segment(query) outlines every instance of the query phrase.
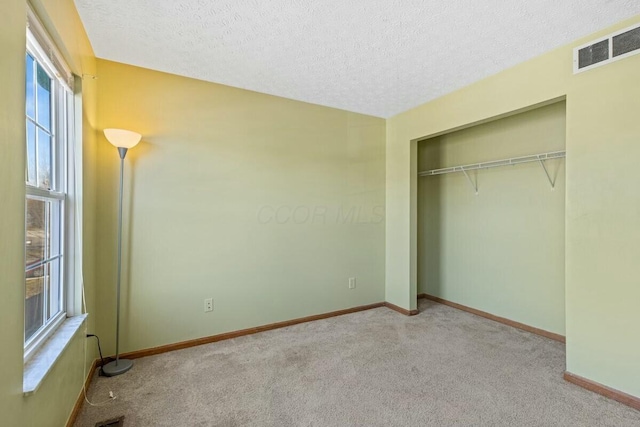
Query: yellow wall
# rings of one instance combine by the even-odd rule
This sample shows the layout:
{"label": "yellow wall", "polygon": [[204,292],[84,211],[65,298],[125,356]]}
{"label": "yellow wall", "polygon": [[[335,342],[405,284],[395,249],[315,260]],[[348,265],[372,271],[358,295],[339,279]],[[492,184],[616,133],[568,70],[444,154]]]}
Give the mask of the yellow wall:
{"label": "yellow wall", "polygon": [[[469,177],[479,186],[477,196],[463,173],[418,177],[418,293],[426,293],[542,329],[564,335],[565,331],[565,196],[564,159],[556,159],[544,162],[556,183],[553,190],[539,162],[469,172]],[[565,149],[565,102],[555,104],[419,142],[418,169],[422,171],[561,150]]]}
{"label": "yellow wall", "polygon": [[[384,188],[385,120],[106,61],[99,60],[98,128],[117,127],[138,131],[144,135],[142,143],[127,154],[125,184],[125,237],[121,348],[125,352],[326,312],[384,301]],[[98,297],[101,303],[97,327],[107,353],[114,352],[114,301],[118,160],[117,151],[102,137],[99,142],[98,235]],[[214,312],[203,312],[203,299],[214,298]],[[356,289],[348,290],[348,277],[357,277]]]}
{"label": "yellow wall", "polygon": [[[14,426],[64,426],[80,391],[83,380],[84,339],[82,331],[77,334],[41,386],[34,395],[24,397],[22,392],[24,300],[24,252],[21,248],[24,244],[24,167],[25,163],[24,84],[26,5],[23,0],[3,0],[0,22],[0,50],[3,59],[0,63],[0,176],[0,219],[0,284],[1,342],[0,361],[0,412],[4,424]],[[84,82],[83,144],[84,184],[83,214],[84,218],[84,272],[89,312],[94,310],[95,189],[96,182],[95,169],[96,156],[95,141],[95,82]],[[95,73],[95,65],[92,50],[79,19],[72,0],[39,0],[32,3],[75,73]],[[91,363],[96,353],[91,345],[87,360]],[[93,329],[93,318],[90,314],[88,328]]]}
{"label": "yellow wall", "polygon": [[26,18],[23,0],[15,0],[3,3],[3,12],[0,18],[0,51],[4,57],[0,64],[0,97],[3,101],[0,105],[0,182],[4,183],[0,187],[0,254],[0,289],[2,293],[0,300],[0,314],[3,326],[0,330],[0,340],[3,349],[0,354],[0,413],[9,415],[9,419],[17,424],[22,415],[22,373],[24,309],[23,273],[24,253],[20,250],[24,244],[24,160],[25,156],[24,95],[24,82],[25,22]]}
{"label": "yellow wall", "polygon": [[640,203],[635,183],[640,181],[640,169],[634,166],[640,155],[638,112],[640,108],[640,54],[576,75],[572,75],[572,48],[589,40],[640,22],[640,15],[617,25],[394,117],[387,121],[386,266],[386,294],[389,301],[407,308],[416,306],[417,212],[416,139],[463,127],[566,95],[567,116],[566,205],[566,305],[567,371],[640,397],[640,343],[636,326],[640,323],[638,274],[637,261],[640,257],[640,230],[638,226]]}

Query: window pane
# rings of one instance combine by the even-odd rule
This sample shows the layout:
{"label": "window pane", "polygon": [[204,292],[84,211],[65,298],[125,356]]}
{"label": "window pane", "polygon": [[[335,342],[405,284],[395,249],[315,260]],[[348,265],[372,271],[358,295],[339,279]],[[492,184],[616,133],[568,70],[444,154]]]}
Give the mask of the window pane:
{"label": "window pane", "polygon": [[44,317],[45,289],[48,285],[48,266],[45,265],[26,272],[25,307],[25,343],[37,330],[44,325]]}
{"label": "window pane", "polygon": [[37,186],[46,189],[52,189],[52,148],[51,146],[52,140],[51,136],[38,127],[37,134],[37,151],[38,149],[37,168],[38,175],[37,182]]}
{"label": "window pane", "polygon": [[51,106],[52,102],[51,95],[51,79],[43,68],[38,63],[37,65],[37,108],[36,119],[38,124],[49,130],[51,129],[51,114],[52,110]]}
{"label": "window pane", "polygon": [[29,120],[27,120],[27,183],[33,186],[37,186],[36,163],[36,128],[34,124]]}
{"label": "window pane", "polygon": [[50,215],[49,202],[35,199],[27,198],[26,209],[26,240],[25,244],[26,260],[26,268],[30,266],[43,261],[49,257],[49,232],[51,219]]}
{"label": "window pane", "polygon": [[26,234],[25,251],[26,255],[25,308],[25,339],[27,340],[62,310],[62,306],[61,273],[62,259],[60,250],[62,241],[61,237],[62,225],[62,202],[58,200],[44,200],[27,195],[26,204]]}
{"label": "window pane", "polygon": [[26,114],[31,118],[35,119],[35,105],[34,82],[34,60],[31,55],[27,54],[26,57]]}

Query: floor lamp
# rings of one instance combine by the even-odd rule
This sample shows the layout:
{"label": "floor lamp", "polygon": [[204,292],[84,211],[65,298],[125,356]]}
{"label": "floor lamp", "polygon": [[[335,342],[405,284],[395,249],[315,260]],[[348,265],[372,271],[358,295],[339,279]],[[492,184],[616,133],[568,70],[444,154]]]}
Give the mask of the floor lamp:
{"label": "floor lamp", "polygon": [[121,288],[122,228],[123,198],[123,182],[124,160],[128,150],[138,144],[141,138],[140,134],[131,131],[118,129],[105,129],[104,134],[108,141],[117,148],[120,158],[120,172],[118,226],[117,249],[117,273],[116,296],[116,358],[102,367],[103,374],[110,377],[122,374],[131,369],[133,362],[129,360],[119,358],[119,338],[120,316],[120,286]]}

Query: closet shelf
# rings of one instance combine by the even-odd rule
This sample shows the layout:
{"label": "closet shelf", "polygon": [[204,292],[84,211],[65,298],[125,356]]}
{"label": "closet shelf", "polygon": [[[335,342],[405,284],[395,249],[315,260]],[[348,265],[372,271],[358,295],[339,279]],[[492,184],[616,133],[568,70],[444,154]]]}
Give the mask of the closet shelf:
{"label": "closet shelf", "polygon": [[458,172],[463,172],[478,195],[477,183],[473,182],[467,173],[469,171],[505,166],[511,166],[524,163],[533,162],[539,162],[543,168],[553,190],[556,181],[552,179],[544,163],[545,160],[564,158],[566,157],[566,151],[555,151],[505,159],[479,163],[443,168],[419,172],[417,176],[428,176],[439,175]]}
{"label": "closet shelf", "polygon": [[420,176],[427,176],[474,170],[513,165],[530,162],[537,162],[546,160],[566,157],[566,151],[556,151],[554,152],[550,152],[512,158],[472,164],[431,170],[420,172],[417,174]]}

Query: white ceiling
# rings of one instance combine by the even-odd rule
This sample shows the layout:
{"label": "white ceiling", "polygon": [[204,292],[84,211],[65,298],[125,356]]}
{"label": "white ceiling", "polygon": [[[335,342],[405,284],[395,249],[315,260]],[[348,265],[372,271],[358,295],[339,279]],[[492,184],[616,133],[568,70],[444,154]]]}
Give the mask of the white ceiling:
{"label": "white ceiling", "polygon": [[298,100],[386,118],[409,109],[639,13],[640,1],[632,0],[351,0],[75,0],[96,55],[106,59]]}

